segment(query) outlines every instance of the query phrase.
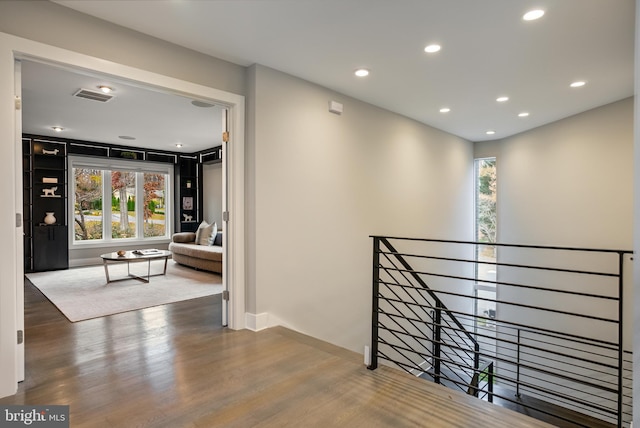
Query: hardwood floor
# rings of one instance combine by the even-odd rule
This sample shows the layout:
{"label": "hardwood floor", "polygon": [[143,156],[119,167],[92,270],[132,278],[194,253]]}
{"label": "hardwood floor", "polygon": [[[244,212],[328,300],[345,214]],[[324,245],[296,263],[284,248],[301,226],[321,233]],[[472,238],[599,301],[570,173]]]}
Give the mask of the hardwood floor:
{"label": "hardwood floor", "polygon": [[221,296],[214,296],[74,323],[69,323],[38,290],[27,282],[25,289],[25,305],[27,376],[15,396],[0,399],[0,404],[70,404],[71,427],[406,427],[546,427],[550,425],[411,376],[386,366],[373,371],[365,369],[360,355],[282,328],[269,329],[259,332],[231,331],[220,326]]}
{"label": "hardwood floor", "polygon": [[[497,395],[494,398],[494,403],[499,405],[550,423],[557,427],[564,428],[586,427],[593,428],[615,428],[616,425],[606,422],[572,410],[554,405],[548,402],[524,395],[516,397],[514,391],[505,389],[498,386],[494,386],[494,391]],[[558,415],[559,417],[551,416]]]}

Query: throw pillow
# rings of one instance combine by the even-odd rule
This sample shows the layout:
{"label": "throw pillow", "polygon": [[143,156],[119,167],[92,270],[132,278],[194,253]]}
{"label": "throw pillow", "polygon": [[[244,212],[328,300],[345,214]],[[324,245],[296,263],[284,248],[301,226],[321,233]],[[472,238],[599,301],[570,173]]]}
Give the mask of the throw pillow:
{"label": "throw pillow", "polygon": [[208,245],[210,246],[214,245],[214,242],[217,235],[218,230],[217,227],[217,223],[214,222],[212,226],[213,226],[211,235],[209,239]]}
{"label": "throw pillow", "polygon": [[194,242],[199,245],[202,234],[203,229],[209,226],[209,225],[206,221],[202,221],[198,227],[198,228],[195,233],[195,238]]}
{"label": "throw pillow", "polygon": [[216,235],[214,239],[213,244],[215,246],[222,246],[222,233],[224,233],[220,230]]}
{"label": "throw pillow", "polygon": [[201,232],[201,234],[197,243],[200,245],[208,246],[210,241],[212,232],[213,232],[213,227],[215,226],[215,222],[214,224],[210,224],[203,228]]}

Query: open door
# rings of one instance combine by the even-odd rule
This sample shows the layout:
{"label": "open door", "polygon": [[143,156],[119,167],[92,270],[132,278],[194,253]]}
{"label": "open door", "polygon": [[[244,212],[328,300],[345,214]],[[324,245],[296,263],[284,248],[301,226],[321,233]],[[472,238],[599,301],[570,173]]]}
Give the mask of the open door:
{"label": "open door", "polygon": [[228,155],[227,144],[229,144],[228,119],[228,109],[224,108],[222,112],[222,201],[223,241],[223,254],[222,277],[223,292],[222,313],[222,325],[226,327],[229,325],[228,319],[229,315],[229,298],[228,277],[229,271],[228,267],[229,259],[228,255],[229,241],[229,222],[228,185],[229,181],[228,172]]}
{"label": "open door", "polygon": [[[17,257],[16,276],[15,282],[16,286],[16,325],[17,329],[16,370],[17,381],[20,382],[25,379],[25,356],[24,333],[24,264],[23,257]],[[14,92],[16,102],[15,115],[15,147],[22,148],[22,110],[21,106],[22,94],[21,61],[15,61]],[[23,196],[22,192],[16,191],[15,208],[19,210],[16,214],[16,246],[17,254],[23,255],[24,253]],[[22,155],[21,150],[16,150],[15,160],[16,176],[19,177],[17,187],[21,189],[24,187],[22,169]]]}

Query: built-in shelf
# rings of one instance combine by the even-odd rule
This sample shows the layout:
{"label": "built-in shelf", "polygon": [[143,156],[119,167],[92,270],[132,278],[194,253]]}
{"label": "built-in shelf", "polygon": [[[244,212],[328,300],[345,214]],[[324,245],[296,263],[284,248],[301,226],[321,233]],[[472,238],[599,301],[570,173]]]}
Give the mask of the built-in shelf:
{"label": "built-in shelf", "polygon": [[[23,198],[24,244],[24,264],[26,272],[60,269],[68,269],[67,194],[66,182],[67,172],[67,145],[63,142],[32,138],[23,138]],[[56,222],[52,224],[42,222],[48,213],[54,213]]]}

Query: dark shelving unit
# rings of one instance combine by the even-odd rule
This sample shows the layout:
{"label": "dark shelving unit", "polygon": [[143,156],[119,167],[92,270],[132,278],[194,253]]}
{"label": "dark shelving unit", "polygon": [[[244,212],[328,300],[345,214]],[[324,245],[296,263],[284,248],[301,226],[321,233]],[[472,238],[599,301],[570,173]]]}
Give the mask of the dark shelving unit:
{"label": "dark shelving unit", "polygon": [[198,156],[180,155],[176,173],[177,178],[176,182],[177,186],[177,199],[176,203],[179,208],[179,216],[176,220],[176,230],[184,232],[195,232],[200,222],[201,212],[200,199],[201,201],[201,186],[200,182],[202,165],[198,160]]}
{"label": "dark shelving unit", "polygon": [[62,142],[23,138],[23,205],[24,227],[24,251],[25,271],[29,272],[62,269],[68,268],[67,186],[67,146]]}

